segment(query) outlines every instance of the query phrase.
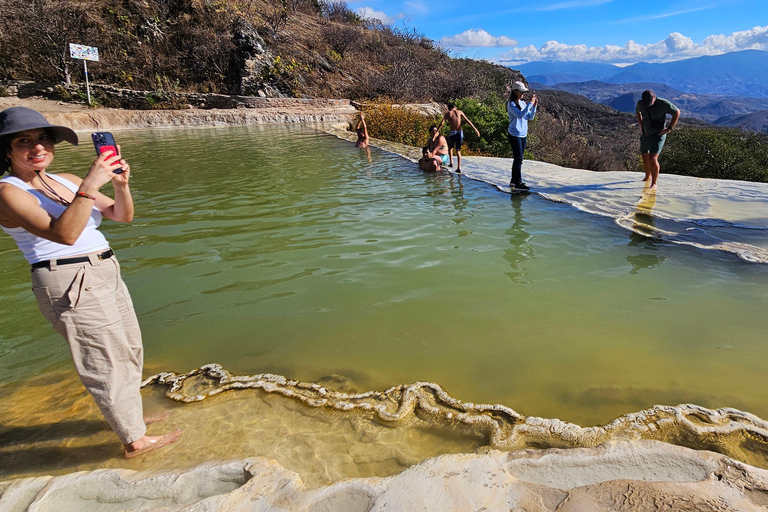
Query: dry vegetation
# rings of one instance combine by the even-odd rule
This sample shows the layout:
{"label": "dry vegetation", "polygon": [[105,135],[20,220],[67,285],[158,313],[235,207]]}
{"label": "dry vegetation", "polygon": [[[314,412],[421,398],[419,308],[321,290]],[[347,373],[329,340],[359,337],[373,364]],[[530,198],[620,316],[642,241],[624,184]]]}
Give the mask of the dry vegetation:
{"label": "dry vegetation", "polygon": [[[82,66],[69,58],[68,42],[99,46],[102,61],[89,67],[93,81],[143,90],[167,89],[232,94],[243,94],[243,77],[253,71],[255,79],[286,95],[314,97],[344,97],[355,99],[386,97],[402,101],[440,101],[479,94],[520,76],[511,70],[466,59],[452,59],[442,48],[412,29],[381,25],[377,20],[363,20],[342,1],[293,0],[32,0],[28,2],[0,0],[0,79],[28,79],[46,82],[82,81]],[[259,69],[245,69],[248,58],[259,60]]]}
{"label": "dry vegetation", "polygon": [[[159,98],[175,91],[215,92],[229,94],[277,94],[312,97],[344,97],[360,101],[421,102],[458,100],[482,131],[483,139],[467,135],[468,154],[508,155],[504,101],[507,84],[523,78],[518,72],[482,61],[451,58],[446,51],[414,29],[382,25],[379,21],[362,19],[340,0],[30,0],[0,0],[0,79],[25,79],[46,82],[83,81],[81,66],[69,58],[68,42],[99,46],[101,61],[89,67],[92,81],[129,88],[154,91]],[[616,167],[617,158],[605,158],[605,152],[588,136],[570,137],[568,115],[548,115],[546,105],[533,128],[531,156],[573,166],[600,169]],[[395,110],[379,109],[368,119],[374,135],[419,146],[430,120]]]}
{"label": "dry vegetation", "polygon": [[[466,131],[466,154],[509,156],[505,104],[507,84],[523,78],[519,72],[481,61],[451,58],[445,50],[412,28],[381,25],[377,20],[362,19],[340,0],[105,0],[0,0],[0,78],[55,83],[83,82],[82,66],[69,58],[68,42],[99,46],[101,61],[88,67],[92,81],[151,92],[158,98],[172,97],[176,91],[348,98],[368,103],[444,102],[454,99],[480,129],[482,138]],[[634,170],[640,167],[634,118],[575,95],[557,91],[541,91],[542,103],[529,135],[529,157],[567,166],[599,170]],[[764,138],[704,130],[685,132],[683,127],[672,134],[662,159],[666,172],[688,173],[691,161],[708,157],[709,146],[723,144],[729,169],[722,169],[722,162],[702,162],[703,174],[718,168],[717,177],[738,176],[742,179],[763,179],[762,163],[768,146]],[[435,120],[404,111],[380,106],[368,114],[372,135],[420,146],[427,126]],[[736,172],[737,162],[750,162],[749,167]],[[697,143],[703,146],[695,155],[687,151]],[[742,158],[741,151],[755,153],[760,157]],[[685,147],[676,147],[675,136],[685,140]]]}

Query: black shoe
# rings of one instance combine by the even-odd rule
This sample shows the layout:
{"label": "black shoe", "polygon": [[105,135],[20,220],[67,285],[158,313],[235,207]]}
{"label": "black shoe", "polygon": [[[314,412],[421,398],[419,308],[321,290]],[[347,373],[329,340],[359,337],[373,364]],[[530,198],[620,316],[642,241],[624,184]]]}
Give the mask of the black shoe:
{"label": "black shoe", "polygon": [[456,173],[461,174],[461,170],[462,169],[458,168],[456,169]]}
{"label": "black shoe", "polygon": [[453,167],[452,163],[449,163],[448,167],[451,168]]}
{"label": "black shoe", "polygon": [[513,188],[519,190],[530,190],[530,187],[526,185],[527,184],[521,182],[516,184],[511,182],[510,183],[510,188]]}

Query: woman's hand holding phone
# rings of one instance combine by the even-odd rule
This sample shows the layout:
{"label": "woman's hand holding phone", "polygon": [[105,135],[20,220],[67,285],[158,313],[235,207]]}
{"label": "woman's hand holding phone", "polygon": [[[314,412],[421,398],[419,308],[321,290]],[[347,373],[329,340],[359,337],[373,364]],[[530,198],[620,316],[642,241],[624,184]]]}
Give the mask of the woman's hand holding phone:
{"label": "woman's hand holding phone", "polygon": [[[83,180],[83,184],[81,188],[84,192],[93,193],[101,189],[107,183],[112,182],[115,187],[124,186],[128,184],[130,173],[130,166],[119,156],[110,151],[100,154],[91,166],[88,173]],[[116,174],[117,170],[123,171]]]}
{"label": "woman's hand holding phone", "polygon": [[115,176],[114,171],[122,167],[120,155],[116,155],[111,152],[105,152],[100,155],[91,166],[88,173],[83,180],[83,184],[88,186],[93,191],[97,191],[107,183],[109,183]]}
{"label": "woman's hand holding phone", "polygon": [[116,145],[117,151],[118,152],[120,168],[112,171],[113,173],[112,177],[113,185],[127,185],[130,177],[130,167],[128,163],[121,157],[121,150],[120,145]]}

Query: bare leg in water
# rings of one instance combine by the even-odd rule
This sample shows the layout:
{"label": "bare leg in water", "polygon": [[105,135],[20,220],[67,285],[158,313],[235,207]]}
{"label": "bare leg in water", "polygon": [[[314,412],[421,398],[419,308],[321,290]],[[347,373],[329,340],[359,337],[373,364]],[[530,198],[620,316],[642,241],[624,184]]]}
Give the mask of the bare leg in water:
{"label": "bare leg in water", "polygon": [[657,189],[657,182],[660,171],[660,166],[658,160],[658,154],[648,153],[643,153],[642,156],[645,175],[643,181],[651,180],[650,187],[652,189]]}

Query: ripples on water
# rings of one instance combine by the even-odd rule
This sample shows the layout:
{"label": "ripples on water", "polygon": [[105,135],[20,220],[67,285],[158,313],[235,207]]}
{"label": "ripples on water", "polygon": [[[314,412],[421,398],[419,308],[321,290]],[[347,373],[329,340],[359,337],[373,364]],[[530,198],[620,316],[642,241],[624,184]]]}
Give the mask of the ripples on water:
{"label": "ripples on water", "polygon": [[[446,173],[426,176],[401,157],[372,148],[370,157],[347,142],[305,128],[274,126],[176,131],[121,132],[116,135],[132,165],[137,214],[132,226],[104,223],[104,230],[118,254],[144,330],[147,373],[189,370],[214,361],[239,375],[271,372],[310,382],[342,382],[359,392],[419,381],[435,381],[460,400],[506,405],[523,414],[562,419],[584,425],[603,424],[621,415],[660,404],[694,403],[711,408],[731,406],[767,417],[765,331],[766,268],[726,255],[677,246],[623,230],[614,223],[535,196],[508,196],[487,185]],[[0,240],[6,264],[2,268],[0,367],[6,387],[0,410],[21,412],[8,402],[26,377],[48,371],[71,371],[66,346],[42,320],[29,290],[28,268],[8,238]],[[55,160],[62,170],[88,167],[89,150],[62,148]],[[467,441],[448,443],[422,456],[477,447],[473,433]],[[218,457],[241,456],[242,438],[228,438]],[[206,405],[207,419],[231,412]],[[179,413],[189,429],[197,413]],[[45,406],[24,393],[30,407]]]}

